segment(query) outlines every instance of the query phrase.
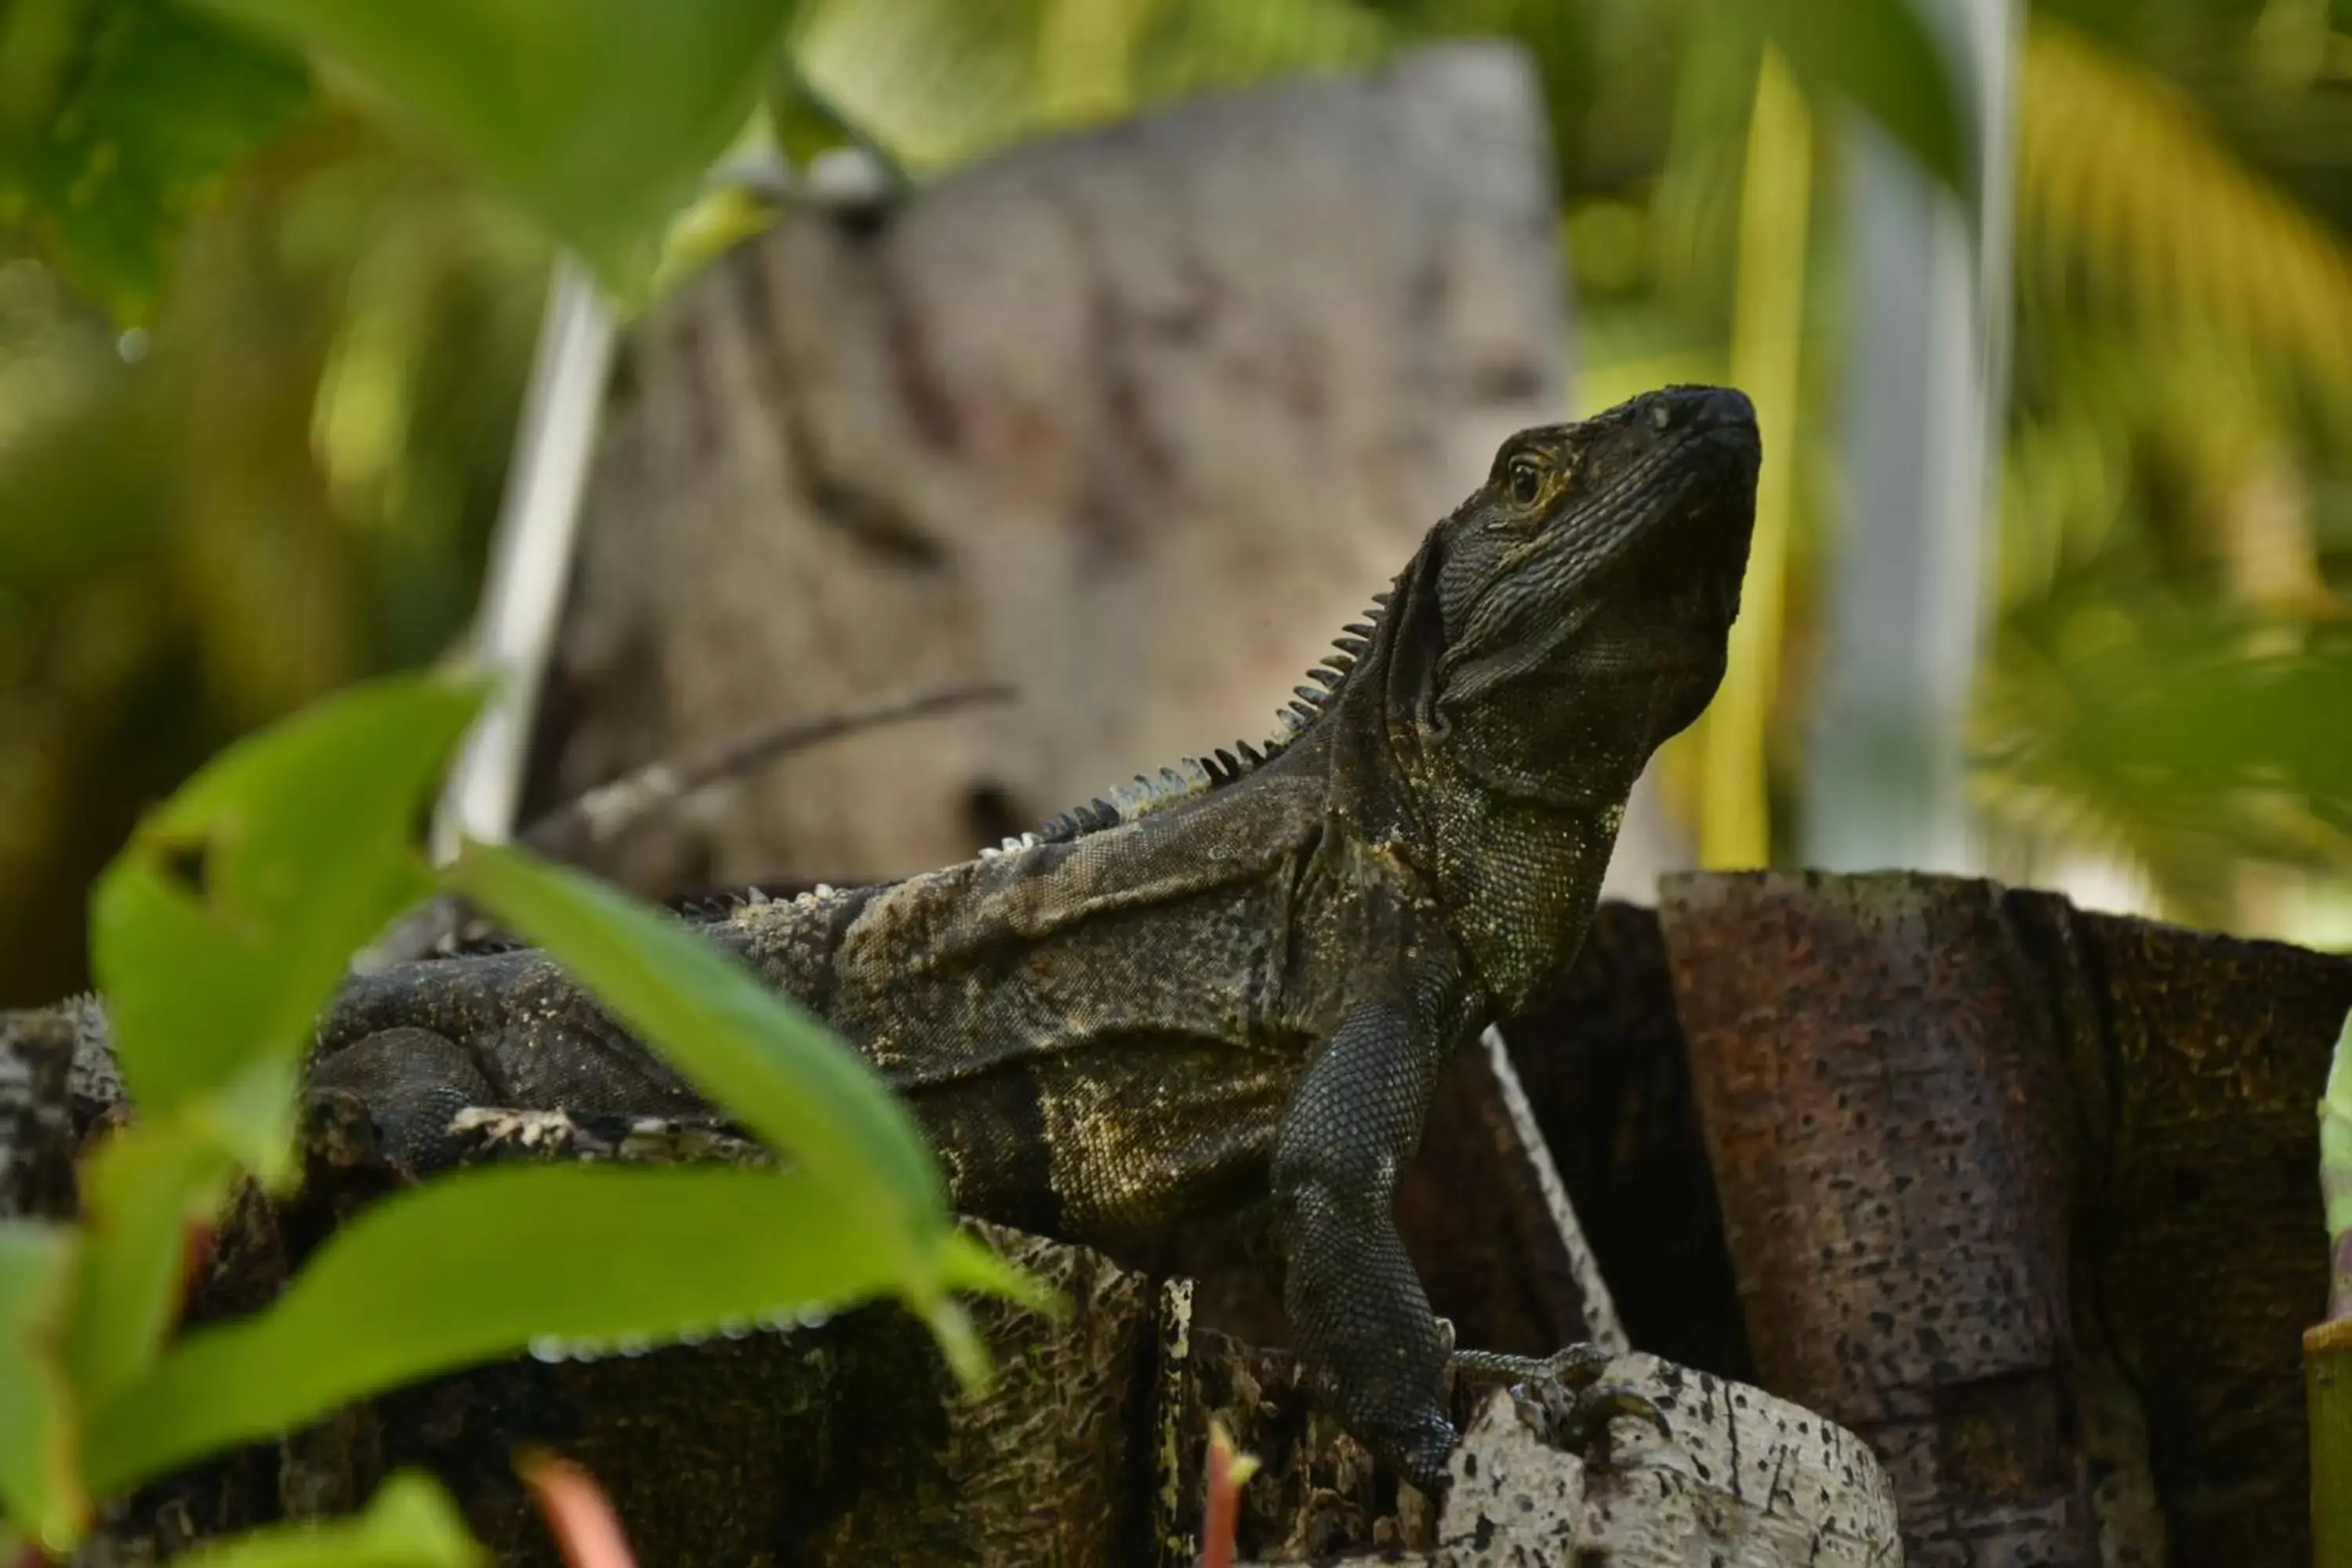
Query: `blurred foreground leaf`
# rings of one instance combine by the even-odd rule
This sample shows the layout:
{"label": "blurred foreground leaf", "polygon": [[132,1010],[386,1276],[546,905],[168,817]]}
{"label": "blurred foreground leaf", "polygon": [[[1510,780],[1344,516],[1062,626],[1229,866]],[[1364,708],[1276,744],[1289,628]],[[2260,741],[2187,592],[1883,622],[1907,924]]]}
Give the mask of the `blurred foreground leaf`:
{"label": "blurred foreground leaf", "polygon": [[19,0],[0,9],[0,221],[23,221],[41,237],[68,275],[127,321],[145,318],[168,263],[167,252],[193,207],[232,164],[287,121],[310,98],[309,79],[298,60],[171,0]]}
{"label": "blurred foreground leaf", "polygon": [[1952,70],[1937,43],[1908,0],[1717,0],[1717,11],[1734,25],[1759,27],[1783,50],[1799,77],[1816,91],[1826,90],[1850,100],[1970,206],[1979,187],[1974,148],[1974,129]]}
{"label": "blurred foreground leaf", "polygon": [[260,1530],[229,1541],[199,1546],[177,1561],[186,1568],[478,1568],[488,1556],[472,1539],[455,1504],[436,1482],[419,1472],[402,1472],[386,1479],[363,1513],[351,1519],[289,1523]]}
{"label": "blurred foreground leaf", "polygon": [[69,1310],[76,1240],[70,1228],[21,1218],[0,1223],[0,1502],[9,1520],[40,1542],[70,1542],[89,1509],[74,1460],[78,1408],[55,1355]]}
{"label": "blurred foreground leaf", "polygon": [[446,877],[455,889],[559,961],[634,1031],[655,1046],[709,1098],[741,1118],[763,1141],[838,1192],[891,1242],[918,1248],[950,1228],[943,1184],[913,1119],[874,1068],[792,1001],[763,984],[743,965],[668,917],[598,881],[511,848],[467,842]]}
{"label": "blurred foreground leaf", "polygon": [[2333,1053],[2324,1094],[2318,1107],[2319,1134],[2319,1176],[2331,1261],[2331,1279],[2327,1315],[2329,1321],[2352,1316],[2352,1014],[2347,1014]]}
{"label": "blurred foreground leaf", "polygon": [[112,1134],[84,1162],[79,1173],[83,1213],[75,1308],[65,1339],[66,1365],[79,1397],[92,1406],[100,1404],[153,1362],[178,1314],[190,1227],[210,1226],[227,1193],[233,1172],[230,1156],[186,1117],[147,1117]]}
{"label": "blurred foreground leaf", "polygon": [[948,1289],[984,1289],[1045,1305],[1034,1284],[954,1230],[936,1163],[910,1113],[869,1063],[736,960],[663,914],[598,881],[509,848],[468,842],[446,875],[452,888],[560,961],[631,1029],[655,1047],[709,1098],[740,1117],[763,1141],[818,1181],[862,1227],[862,1245],[877,1254],[910,1310],[929,1322],[959,1377],[975,1382],[986,1370]]}
{"label": "blurred foreground leaf", "polygon": [[[531,1348],[550,1356],[639,1348],[684,1334],[719,1332],[831,1310],[904,1286],[903,1248],[812,1173],[716,1167],[498,1166],[442,1177],[367,1210],[333,1234],[274,1304],[245,1319],[194,1329],[145,1374],[95,1413],[83,1453],[92,1489],[109,1494],[224,1447],[288,1430],[355,1398]],[[997,1289],[1008,1270],[989,1254],[968,1246],[934,1253],[936,1289]]]}
{"label": "blurred foreground leaf", "polygon": [[390,100],[399,112],[485,172],[507,195],[587,258],[609,289],[633,299],[649,276],[667,219],[693,197],[701,176],[752,114],[793,0],[683,0],[665,5],[628,0],[410,0],[395,6],[371,0],[204,0],[213,8],[331,58]]}
{"label": "blurred foreground leaf", "polygon": [[108,1002],[123,1079],[146,1117],[166,1117],[184,1107],[215,1141],[268,1180],[283,1175],[289,1157],[294,1076],[316,1016],[343,975],[349,956],[434,886],[416,846],[418,822],[457,742],[480,704],[480,689],[436,679],[401,678],[357,688],[228,749],[144,821],[97,885],[90,911],[94,967]]}

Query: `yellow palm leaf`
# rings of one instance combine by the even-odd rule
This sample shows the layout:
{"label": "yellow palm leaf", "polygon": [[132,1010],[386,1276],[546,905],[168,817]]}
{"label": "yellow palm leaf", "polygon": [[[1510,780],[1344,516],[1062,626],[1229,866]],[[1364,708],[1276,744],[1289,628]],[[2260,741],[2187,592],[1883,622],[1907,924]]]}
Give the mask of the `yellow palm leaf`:
{"label": "yellow palm leaf", "polygon": [[2344,415],[2352,412],[2352,248],[2228,148],[2199,107],[2181,90],[2063,24],[2036,16],[2028,33],[2018,135],[2020,281],[2074,305],[2123,307],[2161,333],[2219,338],[2290,364]]}

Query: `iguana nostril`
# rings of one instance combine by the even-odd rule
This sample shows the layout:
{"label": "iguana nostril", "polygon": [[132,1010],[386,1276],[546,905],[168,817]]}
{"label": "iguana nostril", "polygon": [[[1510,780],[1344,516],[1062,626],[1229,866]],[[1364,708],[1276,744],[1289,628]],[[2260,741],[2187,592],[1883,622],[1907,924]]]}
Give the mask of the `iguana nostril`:
{"label": "iguana nostril", "polygon": [[1735,389],[1716,387],[1700,390],[1690,399],[1686,412],[1688,423],[1699,428],[1753,427],[1755,417],[1753,405],[1747,396]]}

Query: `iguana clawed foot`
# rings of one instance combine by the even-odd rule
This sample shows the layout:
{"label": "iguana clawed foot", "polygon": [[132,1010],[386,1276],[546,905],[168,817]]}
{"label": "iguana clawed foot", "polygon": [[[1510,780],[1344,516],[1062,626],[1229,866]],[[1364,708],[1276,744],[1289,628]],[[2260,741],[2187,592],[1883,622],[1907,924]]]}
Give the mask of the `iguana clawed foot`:
{"label": "iguana clawed foot", "polygon": [[1628,1417],[1643,1421],[1670,1441],[1673,1435],[1662,1409],[1641,1390],[1628,1384],[1600,1382],[1602,1373],[1616,1357],[1605,1347],[1584,1342],[1541,1358],[1473,1351],[1456,1351],[1452,1358],[1456,1369],[1474,1377],[1506,1382],[1522,1408],[1538,1416],[1549,1441],[1591,1464],[1605,1467],[1611,1462],[1610,1437],[1614,1421]]}

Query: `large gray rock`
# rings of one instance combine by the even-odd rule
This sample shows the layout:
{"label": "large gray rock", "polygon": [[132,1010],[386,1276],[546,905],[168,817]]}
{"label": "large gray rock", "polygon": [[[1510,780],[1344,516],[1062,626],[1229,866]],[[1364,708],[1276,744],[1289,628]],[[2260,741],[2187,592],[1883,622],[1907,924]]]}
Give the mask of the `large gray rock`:
{"label": "large gray rock", "polygon": [[1269,728],[1276,705],[1443,514],[1480,481],[1504,436],[1565,413],[1567,329],[1546,115],[1526,59],[1504,45],[1453,45],[1411,54],[1370,78],[1313,79],[1225,97],[1022,148],[878,212],[799,211],[685,285],[632,335],[587,496],[581,558],[537,748],[533,811],[643,764],[797,713],[823,713],[919,687],[993,675],[1018,686],[1017,706],[979,709],[824,747],[628,838],[597,867],[646,890],[782,874],[883,876],[951,862],[1135,773]]}

